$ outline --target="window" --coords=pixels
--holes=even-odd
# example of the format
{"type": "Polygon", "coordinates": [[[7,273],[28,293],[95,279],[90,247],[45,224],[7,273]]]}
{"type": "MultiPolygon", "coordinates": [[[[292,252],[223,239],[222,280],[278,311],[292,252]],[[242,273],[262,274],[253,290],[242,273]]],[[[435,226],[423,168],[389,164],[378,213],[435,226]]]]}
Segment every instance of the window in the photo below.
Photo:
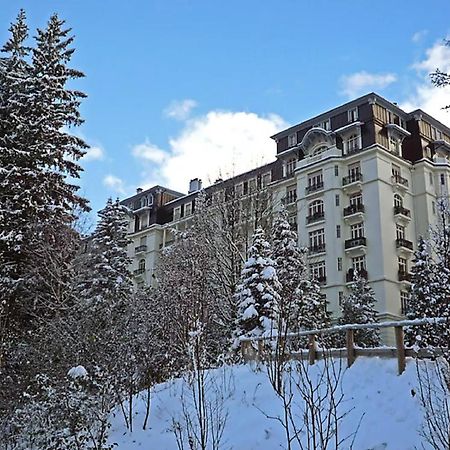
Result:
{"type": "Polygon", "coordinates": [[[324,247],[325,243],[325,236],[324,229],[318,229],[320,230],[316,230],[309,233],[309,244],[310,248],[315,249],[320,249],[324,247]]]}
{"type": "Polygon", "coordinates": [[[365,256],[359,256],[352,258],[352,266],[353,270],[355,270],[359,272],[365,271],[366,269],[366,263],[365,256]]]}
{"type": "Polygon", "coordinates": [[[338,225],[336,227],[336,237],[339,238],[341,237],[341,227],[342,226],[338,225]]]}
{"type": "Polygon", "coordinates": [[[363,203],[362,193],[360,192],[350,196],[349,202],[351,206],[353,206],[357,207],[362,205],[363,203]]]}
{"type": "Polygon", "coordinates": [[[148,206],[148,199],[145,195],[144,197],[142,197],[140,201],[140,205],[141,207],[145,207],[148,206]]]}
{"type": "Polygon", "coordinates": [[[348,166],[348,174],[349,182],[351,182],[359,180],[361,172],[360,163],[358,162],[348,166]]]}
{"type": "Polygon", "coordinates": [[[347,153],[350,153],[359,149],[359,136],[356,134],[351,134],[345,141],[344,146],[347,153]]]}
{"type": "Polygon", "coordinates": [[[297,198],[296,186],[290,186],[292,187],[288,187],[286,193],[286,204],[291,204],[295,202],[297,198]]]}
{"type": "Polygon", "coordinates": [[[146,263],[145,259],[141,259],[140,261],[139,259],[138,269],[142,271],[145,270],[146,264],[146,263]]]}
{"type": "Polygon", "coordinates": [[[403,274],[406,274],[408,270],[407,269],[407,261],[406,259],[402,257],[398,257],[398,271],[403,274]]]}
{"type": "Polygon", "coordinates": [[[249,192],[249,186],[248,181],[244,181],[243,184],[243,195],[247,195],[249,192]]]}
{"type": "Polygon", "coordinates": [[[445,176],[444,174],[440,174],[440,181],[441,185],[445,185],[445,176]]]}
{"type": "Polygon", "coordinates": [[[309,216],[316,216],[323,215],[324,211],[324,205],[322,200],[316,200],[310,203],[308,208],[309,216]]]}
{"type": "Polygon", "coordinates": [[[243,184],[241,183],[239,184],[237,184],[235,190],[236,196],[238,197],[242,196],[243,192],[243,184]]]}
{"type": "Polygon", "coordinates": [[[338,206],[340,205],[340,198],[339,194],[336,194],[335,197],[335,205],[338,206]]]}
{"type": "Polygon", "coordinates": [[[319,281],[325,281],[326,279],[326,270],[325,261],[321,261],[316,263],[310,264],[310,270],[311,276],[315,279],[319,281]]]}
{"type": "Polygon", "coordinates": [[[398,194],[394,194],[394,206],[397,207],[403,207],[403,201],[402,197],[398,194]]]}
{"type": "Polygon", "coordinates": [[[255,178],[251,178],[248,183],[249,187],[249,191],[250,193],[254,193],[256,190],[256,180],[255,178]]]}
{"type": "Polygon", "coordinates": [[[390,136],[389,139],[389,149],[396,154],[399,154],[400,152],[400,141],[392,136],[390,136]]]}
{"type": "Polygon", "coordinates": [[[288,217],[288,222],[290,225],[292,230],[297,231],[297,216],[295,215],[288,217]]]}
{"type": "Polygon", "coordinates": [[[322,122],[321,125],[322,128],[327,131],[331,130],[331,126],[330,119],[326,119],[328,120],[322,122]]]}
{"type": "Polygon", "coordinates": [[[174,208],[174,220],[177,220],[181,218],[181,207],[178,207],[174,208]]]}
{"type": "Polygon", "coordinates": [[[148,205],[153,205],[154,199],[152,194],[149,194],[148,197],[148,205]]]}
{"type": "Polygon", "coordinates": [[[343,258],[339,257],[337,259],[337,269],[338,271],[342,271],[342,259],[343,258]]]}
{"type": "Polygon", "coordinates": [[[432,213],[435,214],[436,214],[436,205],[434,201],[432,201],[432,213]]]}
{"type": "Polygon", "coordinates": [[[338,294],[338,300],[339,306],[342,306],[342,304],[344,297],[344,293],[343,291],[339,291],[338,294]]]}
{"type": "Polygon", "coordinates": [[[351,238],[353,239],[357,239],[363,237],[364,237],[364,223],[362,222],[352,225],[351,226],[351,238]]]}
{"type": "Polygon", "coordinates": [[[401,170],[399,166],[393,165],[392,166],[392,176],[395,178],[397,178],[401,177],[401,170]]]}
{"type": "Polygon", "coordinates": [[[288,147],[292,147],[296,145],[297,143],[297,137],[296,133],[293,133],[288,136],[288,147]]]}
{"type": "Polygon", "coordinates": [[[358,120],[358,108],[356,107],[354,108],[349,110],[348,113],[348,120],[350,123],[354,122],[358,120]]]}
{"type": "Polygon", "coordinates": [[[326,151],[329,148],[326,146],[319,146],[314,149],[312,153],[312,156],[315,156],[320,154],[326,151]]]}
{"type": "Polygon", "coordinates": [[[271,182],[271,173],[269,172],[270,173],[265,173],[262,177],[262,186],[265,187],[271,182]]]}
{"type": "MultiPolygon", "coordinates": [[[[191,215],[192,213],[192,203],[189,203],[185,204],[185,216],[191,215]]],[[[218,194],[220,194],[219,192],[218,194]]]]}
{"type": "Polygon", "coordinates": [[[396,227],[396,236],[397,240],[404,240],[405,238],[405,227],[401,225],[397,224],[396,227]]]}
{"type": "Polygon", "coordinates": [[[339,166],[335,165],[334,168],[334,172],[335,176],[339,176],[339,166]]]}
{"type": "Polygon", "coordinates": [[[401,311],[402,312],[400,313],[405,315],[408,311],[408,307],[409,293],[405,291],[401,291],[400,294],[401,311]]]}
{"type": "Polygon", "coordinates": [[[290,158],[286,163],[285,169],[286,173],[286,176],[288,176],[294,172],[296,166],[296,162],[297,162],[296,158],[290,158]]]}
{"type": "Polygon", "coordinates": [[[433,185],[433,175],[430,171],[429,176],[429,181],[430,185],[433,185]]]}
{"type": "Polygon", "coordinates": [[[322,171],[318,171],[308,175],[308,186],[310,187],[314,187],[318,186],[323,185],[323,175],[322,171]]]}

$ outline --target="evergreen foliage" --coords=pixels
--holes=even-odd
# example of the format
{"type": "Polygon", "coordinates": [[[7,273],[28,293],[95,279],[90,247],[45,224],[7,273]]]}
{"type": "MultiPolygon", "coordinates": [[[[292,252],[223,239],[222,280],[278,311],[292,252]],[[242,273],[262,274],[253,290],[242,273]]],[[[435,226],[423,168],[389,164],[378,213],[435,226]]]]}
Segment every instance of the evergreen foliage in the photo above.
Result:
{"type": "Polygon", "coordinates": [[[270,245],[265,238],[264,232],[260,227],[254,232],[252,245],[249,251],[249,256],[242,270],[240,281],[236,289],[237,309],[237,328],[235,334],[236,337],[244,336],[249,337],[269,335],[275,330],[278,316],[278,309],[280,298],[281,286],[276,273],[275,264],[271,257],[271,252],[270,245]]]}
{"type": "MultiPolygon", "coordinates": [[[[341,306],[342,314],[338,324],[368,324],[377,322],[377,313],[375,309],[376,300],[372,289],[366,279],[355,270],[353,282],[350,286],[350,293],[343,298],[341,306]]],[[[363,329],[354,331],[354,341],[357,346],[362,347],[376,347],[380,345],[380,339],[378,329],[363,329]]]]}

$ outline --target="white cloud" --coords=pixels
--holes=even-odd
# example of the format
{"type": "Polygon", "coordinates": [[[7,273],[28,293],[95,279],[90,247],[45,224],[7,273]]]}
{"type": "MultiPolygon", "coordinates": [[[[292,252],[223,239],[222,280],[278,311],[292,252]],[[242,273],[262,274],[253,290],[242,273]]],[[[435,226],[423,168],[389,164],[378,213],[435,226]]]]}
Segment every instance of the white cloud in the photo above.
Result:
{"type": "Polygon", "coordinates": [[[350,98],[353,98],[371,91],[382,89],[395,82],[397,78],[395,74],[389,73],[381,74],[369,73],[365,71],[362,71],[341,77],[341,93],[350,98]]]}
{"type": "Polygon", "coordinates": [[[428,31],[429,30],[423,29],[425,30],[421,30],[414,33],[411,38],[412,42],[417,43],[419,42],[427,35],[428,31]]]}
{"type": "Polygon", "coordinates": [[[127,192],[124,185],[124,181],[118,177],[111,174],[108,175],[103,178],[103,184],[108,188],[114,192],[114,193],[123,195],[127,192]]]}
{"type": "Polygon", "coordinates": [[[166,152],[155,145],[151,144],[147,138],[144,143],[134,146],[132,150],[132,155],[140,159],[156,163],[161,163],[165,160],[167,156],[166,152]]]}
{"type": "Polygon", "coordinates": [[[419,77],[419,81],[415,84],[413,92],[400,106],[407,111],[410,111],[419,108],[436,118],[446,125],[450,127],[450,113],[442,109],[445,105],[450,105],[450,86],[443,87],[439,88],[432,85],[429,74],[438,68],[442,71],[450,73],[450,47],[444,45],[440,40],[427,50],[423,60],[413,65],[419,77]]]}
{"type": "MultiPolygon", "coordinates": [[[[204,181],[204,185],[208,185],[219,177],[226,178],[246,171],[268,162],[274,160],[276,151],[275,144],[269,137],[275,133],[289,126],[281,117],[276,115],[260,116],[254,113],[219,111],[211,111],[205,115],[188,120],[179,135],[169,140],[169,147],[160,163],[149,157],[146,151],[133,151],[133,155],[145,164],[144,180],[141,185],[148,186],[148,180],[158,180],[159,183],[176,190],[183,192],[187,191],[189,180],[198,176],[204,181]]],[[[147,142],[141,146],[154,147],[147,142]]]]}
{"type": "Polygon", "coordinates": [[[93,146],[88,149],[87,149],[86,153],[81,160],[85,162],[96,160],[101,160],[105,157],[105,153],[102,147],[98,146],[93,146]]]}
{"type": "Polygon", "coordinates": [[[197,101],[190,99],[186,99],[179,101],[172,101],[169,105],[164,111],[165,116],[176,119],[181,121],[185,120],[189,117],[192,110],[197,106],[197,101]]]}

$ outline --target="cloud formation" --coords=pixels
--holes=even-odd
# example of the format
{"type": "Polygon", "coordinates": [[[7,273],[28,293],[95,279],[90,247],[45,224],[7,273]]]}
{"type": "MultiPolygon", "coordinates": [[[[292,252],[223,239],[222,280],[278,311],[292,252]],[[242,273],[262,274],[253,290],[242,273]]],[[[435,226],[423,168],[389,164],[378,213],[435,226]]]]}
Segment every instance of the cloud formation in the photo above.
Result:
{"type": "Polygon", "coordinates": [[[361,71],[348,75],[341,76],[341,93],[349,98],[354,98],[371,91],[383,89],[397,80],[397,76],[392,73],[378,74],[361,71]]]}
{"type": "Polygon", "coordinates": [[[414,33],[411,38],[412,42],[417,43],[418,43],[427,35],[428,31],[429,30],[423,29],[425,30],[421,30],[414,33]]]}
{"type": "Polygon", "coordinates": [[[112,193],[116,194],[125,195],[126,193],[125,185],[123,180],[115,175],[109,174],[110,175],[106,175],[103,179],[103,183],[112,193]]]}
{"type": "Polygon", "coordinates": [[[450,105],[450,86],[442,87],[436,87],[432,85],[429,74],[439,68],[441,71],[450,73],[450,47],[444,45],[442,41],[438,41],[433,46],[426,50],[425,58],[421,61],[413,65],[413,68],[416,72],[419,80],[415,85],[413,91],[404,102],[400,105],[403,110],[410,111],[419,108],[436,118],[446,125],[450,127],[450,111],[441,109],[445,106],[450,105]]]}
{"type": "Polygon", "coordinates": [[[272,114],[265,116],[260,116],[254,113],[222,111],[210,111],[205,115],[199,116],[187,121],[178,136],[169,140],[169,150],[162,150],[147,141],[133,148],[132,152],[133,156],[141,161],[145,168],[142,186],[148,188],[150,180],[154,185],[154,179],[158,183],[182,192],[187,192],[189,180],[196,177],[201,178],[206,186],[219,177],[226,178],[252,169],[275,159],[275,144],[269,137],[275,133],[289,126],[280,116],[272,114]]]}
{"type": "Polygon", "coordinates": [[[102,147],[98,146],[92,146],[86,150],[86,153],[81,160],[83,162],[87,162],[97,160],[101,160],[105,157],[105,153],[102,147]]]}
{"type": "Polygon", "coordinates": [[[164,115],[167,117],[182,121],[187,119],[190,115],[193,109],[197,106],[197,101],[190,99],[185,99],[178,101],[172,101],[169,105],[164,111],[164,115]]]}

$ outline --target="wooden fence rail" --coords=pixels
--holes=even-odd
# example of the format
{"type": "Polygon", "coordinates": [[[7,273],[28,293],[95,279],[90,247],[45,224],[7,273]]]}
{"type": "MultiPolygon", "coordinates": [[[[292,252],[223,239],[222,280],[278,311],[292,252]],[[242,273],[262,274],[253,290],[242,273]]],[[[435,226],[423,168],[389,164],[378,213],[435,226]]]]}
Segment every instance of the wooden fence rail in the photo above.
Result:
{"type": "Polygon", "coordinates": [[[288,356],[292,359],[307,359],[311,365],[318,359],[322,359],[327,356],[334,357],[347,358],[347,366],[350,367],[358,356],[396,357],[398,362],[398,373],[402,374],[406,366],[406,356],[417,356],[421,358],[429,358],[437,355],[441,351],[434,349],[419,349],[418,351],[405,347],[404,340],[404,327],[412,327],[426,324],[435,325],[445,323],[450,323],[448,318],[428,318],[424,319],[408,320],[393,322],[395,321],[367,324],[353,324],[337,326],[331,328],[310,330],[294,333],[286,333],[282,337],[268,336],[253,338],[241,338],[241,351],[245,361],[263,359],[265,348],[265,343],[273,343],[276,338],[290,340],[295,338],[308,337],[308,349],[290,352],[288,356]],[[365,348],[354,347],[354,331],[362,329],[382,329],[384,328],[393,328],[395,337],[395,347],[365,348]],[[319,349],[317,343],[317,336],[321,336],[338,333],[346,331],[346,347],[341,349],[319,349]]]}

